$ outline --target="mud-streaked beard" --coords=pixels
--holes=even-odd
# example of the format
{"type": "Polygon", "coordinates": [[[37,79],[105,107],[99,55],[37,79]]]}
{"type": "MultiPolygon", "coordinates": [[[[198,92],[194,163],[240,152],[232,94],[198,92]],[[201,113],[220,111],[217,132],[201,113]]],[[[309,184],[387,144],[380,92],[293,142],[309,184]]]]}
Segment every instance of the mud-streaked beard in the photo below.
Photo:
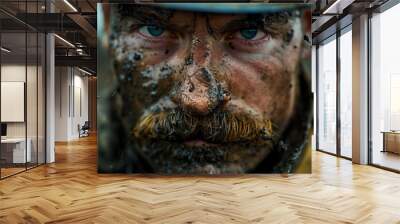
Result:
{"type": "Polygon", "coordinates": [[[261,119],[254,115],[243,113],[234,113],[226,111],[217,111],[207,116],[194,116],[179,109],[154,113],[148,113],[142,116],[137,123],[133,131],[135,147],[142,156],[152,167],[155,172],[160,173],[195,174],[245,173],[252,169],[269,154],[273,147],[273,136],[272,125],[270,121],[261,119]]]}

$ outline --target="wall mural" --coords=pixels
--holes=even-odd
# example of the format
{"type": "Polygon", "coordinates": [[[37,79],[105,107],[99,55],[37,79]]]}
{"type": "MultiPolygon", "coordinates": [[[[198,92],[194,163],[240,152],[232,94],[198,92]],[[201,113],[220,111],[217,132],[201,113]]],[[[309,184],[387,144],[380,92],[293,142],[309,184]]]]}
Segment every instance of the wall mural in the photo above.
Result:
{"type": "Polygon", "coordinates": [[[309,173],[311,169],[312,99],[310,75],[311,67],[311,37],[310,33],[311,17],[309,4],[224,3],[148,3],[144,4],[99,4],[98,13],[98,172],[103,173],[117,172],[132,173],[192,174],[289,173],[309,173]]]}

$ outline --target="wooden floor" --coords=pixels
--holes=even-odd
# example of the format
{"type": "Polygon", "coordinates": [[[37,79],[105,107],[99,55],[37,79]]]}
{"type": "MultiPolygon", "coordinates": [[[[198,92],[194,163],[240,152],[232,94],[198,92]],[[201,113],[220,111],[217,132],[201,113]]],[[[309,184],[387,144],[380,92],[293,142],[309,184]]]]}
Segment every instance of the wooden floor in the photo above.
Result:
{"type": "Polygon", "coordinates": [[[26,169],[25,167],[21,168],[17,167],[19,168],[0,168],[1,170],[1,176],[2,178],[5,177],[21,172],[25,171],[26,169]]]}
{"type": "Polygon", "coordinates": [[[27,166],[26,168],[24,164],[22,165],[17,166],[19,167],[14,167],[0,168],[1,174],[1,178],[5,178],[9,176],[14,175],[18,173],[26,171],[28,169],[32,169],[36,167],[38,165],[36,164],[27,164],[27,166]]]}
{"type": "Polygon", "coordinates": [[[400,154],[397,154],[389,152],[382,152],[378,150],[375,150],[373,156],[373,163],[378,165],[386,167],[397,170],[400,170],[400,154]]]}
{"type": "Polygon", "coordinates": [[[400,175],[368,166],[352,165],[350,161],[317,152],[313,153],[313,175],[295,175],[288,177],[277,175],[260,175],[228,177],[163,177],[132,175],[99,175],[96,171],[96,141],[93,136],[80,141],[57,145],[56,163],[37,168],[0,181],[0,223],[165,223],[341,223],[400,223],[400,175]]]}

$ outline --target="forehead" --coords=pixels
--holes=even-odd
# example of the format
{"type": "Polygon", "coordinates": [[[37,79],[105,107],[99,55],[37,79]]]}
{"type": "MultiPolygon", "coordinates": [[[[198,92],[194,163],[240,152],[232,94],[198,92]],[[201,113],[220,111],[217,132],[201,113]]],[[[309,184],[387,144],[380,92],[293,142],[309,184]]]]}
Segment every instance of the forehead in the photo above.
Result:
{"type": "Polygon", "coordinates": [[[215,28],[223,27],[228,24],[235,25],[236,21],[239,26],[241,21],[253,22],[258,24],[263,23],[273,24],[276,23],[287,23],[291,18],[296,17],[297,13],[289,11],[284,11],[271,13],[255,14],[233,14],[217,13],[195,12],[188,11],[172,10],[156,7],[155,6],[119,5],[118,11],[122,19],[126,19],[133,20],[133,22],[145,24],[173,25],[186,27],[194,25],[198,19],[205,18],[208,24],[215,28]]]}
{"type": "Polygon", "coordinates": [[[204,13],[199,13],[189,12],[175,11],[168,22],[172,24],[181,25],[185,25],[189,26],[195,24],[197,20],[203,20],[201,19],[207,20],[208,23],[213,27],[217,28],[222,27],[235,21],[245,20],[248,19],[248,15],[244,14],[226,14],[204,13]]]}

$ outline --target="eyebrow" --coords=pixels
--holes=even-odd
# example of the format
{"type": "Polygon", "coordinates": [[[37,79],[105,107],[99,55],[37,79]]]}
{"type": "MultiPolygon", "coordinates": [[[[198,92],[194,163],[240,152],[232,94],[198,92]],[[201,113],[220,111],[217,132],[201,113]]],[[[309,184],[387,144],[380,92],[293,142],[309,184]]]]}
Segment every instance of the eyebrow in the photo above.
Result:
{"type": "Polygon", "coordinates": [[[247,28],[254,27],[260,29],[266,30],[273,35],[278,35],[282,33],[286,33],[290,26],[290,21],[293,16],[292,14],[284,12],[276,12],[278,13],[260,14],[255,14],[247,15],[247,17],[233,20],[224,25],[221,29],[217,30],[220,32],[231,32],[238,29],[243,28],[247,28]]]}
{"type": "Polygon", "coordinates": [[[249,27],[253,27],[262,28],[264,23],[263,22],[262,20],[256,20],[248,18],[243,18],[241,19],[237,19],[229,21],[227,24],[223,25],[223,27],[219,29],[218,28],[218,32],[224,33],[225,32],[229,32],[235,30],[236,30],[239,28],[249,27]]]}
{"type": "Polygon", "coordinates": [[[184,25],[176,23],[172,23],[170,20],[172,16],[176,11],[172,10],[164,9],[158,7],[152,6],[137,6],[136,4],[134,8],[132,5],[121,5],[118,10],[121,17],[121,19],[125,19],[130,18],[134,20],[132,21],[138,25],[154,25],[161,26],[167,29],[172,30],[184,30],[190,28],[190,24],[184,24],[184,25]]]}
{"type": "Polygon", "coordinates": [[[130,18],[143,23],[153,23],[157,22],[161,25],[166,23],[169,18],[164,18],[166,17],[170,17],[169,15],[165,15],[166,13],[170,14],[173,12],[163,12],[164,16],[163,16],[159,13],[161,9],[155,8],[154,7],[142,6],[132,7],[132,5],[127,5],[123,4],[118,7],[118,11],[120,16],[121,16],[121,19],[125,19],[130,18]]]}

